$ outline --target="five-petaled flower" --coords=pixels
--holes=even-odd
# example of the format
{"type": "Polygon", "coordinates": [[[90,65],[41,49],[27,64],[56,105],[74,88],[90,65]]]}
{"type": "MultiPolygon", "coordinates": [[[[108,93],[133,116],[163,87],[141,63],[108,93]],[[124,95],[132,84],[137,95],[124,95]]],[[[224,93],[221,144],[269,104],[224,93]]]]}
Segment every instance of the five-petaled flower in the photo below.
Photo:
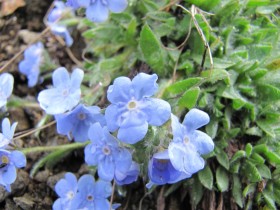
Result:
{"type": "Polygon", "coordinates": [[[168,151],[169,156],[172,164],[176,170],[183,172],[187,174],[192,174],[204,168],[204,159],[200,155],[206,154],[210,152],[214,149],[214,145],[213,141],[210,136],[203,132],[198,130],[197,129],[209,123],[209,118],[208,114],[200,110],[194,108],[189,111],[186,115],[184,120],[182,124],[180,124],[176,116],[172,115],[172,123],[173,141],[169,144],[168,151]]]}
{"type": "Polygon", "coordinates": [[[156,153],[153,156],[150,160],[148,166],[148,173],[150,181],[146,186],[149,188],[153,186],[154,185],[161,185],[169,183],[170,184],[175,183],[186,178],[190,178],[192,174],[183,172],[184,171],[179,171],[175,169],[171,162],[168,154],[168,150],[164,150],[164,151],[156,153]]]}
{"type": "Polygon", "coordinates": [[[104,116],[100,113],[100,108],[96,106],[91,106],[87,107],[83,104],[79,104],[78,106],[73,109],[73,110],[63,114],[55,115],[55,118],[57,122],[57,130],[59,134],[68,135],[69,140],[70,139],[74,138],[75,141],[79,142],[83,142],[87,140],[88,140],[88,131],[91,125],[97,122],[99,122],[103,127],[105,124],[105,120],[104,116]]]}
{"type": "Polygon", "coordinates": [[[132,81],[126,77],[118,77],[108,89],[107,94],[108,99],[112,104],[108,106],[105,112],[105,117],[109,131],[114,132],[119,128],[117,138],[126,143],[133,144],[143,139],[148,131],[148,124],[155,126],[161,126],[170,118],[171,110],[169,103],[161,99],[154,98],[150,98],[158,89],[156,82],[158,78],[156,74],[150,75],[143,73],[139,73],[132,81]]]}
{"type": "Polygon", "coordinates": [[[14,82],[14,78],[11,74],[7,73],[4,73],[0,75],[0,108],[6,105],[7,101],[7,100],[10,96],[12,94],[14,82]]]}
{"type": "Polygon", "coordinates": [[[41,42],[37,42],[39,43],[36,43],[27,48],[24,52],[24,60],[22,60],[19,64],[19,71],[26,76],[27,76],[28,82],[28,87],[33,87],[37,84],[39,75],[40,73],[40,65],[42,61],[44,48],[42,43],[41,42]]]}
{"type": "Polygon", "coordinates": [[[73,200],[71,209],[83,209],[94,210],[92,209],[109,210],[110,208],[110,203],[107,198],[111,195],[112,189],[111,183],[106,181],[101,180],[95,181],[93,176],[89,175],[84,175],[79,179],[77,189],[77,193],[73,200]]]}
{"type": "Polygon", "coordinates": [[[41,91],[38,96],[38,100],[40,104],[41,108],[45,110],[47,114],[52,114],[52,115],[64,113],[65,112],[71,110],[79,103],[81,95],[81,91],[80,87],[84,74],[84,72],[80,69],[76,69],[72,72],[71,77],[68,72],[64,67],[60,67],[53,72],[52,78],[54,87],[46,90],[41,91]]]}
{"type": "Polygon", "coordinates": [[[55,186],[55,191],[59,197],[54,203],[53,206],[53,210],[71,210],[72,208],[72,202],[77,192],[77,179],[75,175],[69,172],[65,174],[65,178],[62,179],[57,182],[55,186]]]}
{"type": "Polygon", "coordinates": [[[133,161],[130,167],[126,173],[124,173],[118,170],[118,169],[116,170],[114,179],[118,185],[126,185],[136,181],[140,172],[140,169],[139,164],[133,161]]]}
{"type": "Polygon", "coordinates": [[[65,42],[68,47],[72,45],[73,44],[73,40],[66,26],[59,22],[60,19],[65,18],[65,16],[69,15],[73,16],[74,14],[70,7],[67,7],[64,2],[60,1],[55,1],[54,3],[55,7],[53,9],[49,14],[47,19],[47,23],[51,29],[52,32],[56,35],[60,36],[64,38],[65,42]]]}
{"type": "Polygon", "coordinates": [[[90,144],[86,146],[85,151],[85,162],[89,165],[98,166],[98,174],[100,178],[107,181],[111,181],[114,177],[117,172],[119,173],[126,174],[130,168],[132,163],[132,156],[130,152],[126,149],[119,146],[116,138],[109,133],[107,127],[103,127],[98,123],[94,123],[90,128],[88,134],[89,139],[92,140],[90,144]]]}
{"type": "Polygon", "coordinates": [[[103,22],[107,20],[109,15],[109,11],[113,12],[114,13],[119,13],[123,12],[126,8],[128,4],[127,0],[75,0],[70,0],[71,5],[76,6],[77,4],[81,6],[86,8],[86,17],[90,20],[94,22],[103,22]]]}

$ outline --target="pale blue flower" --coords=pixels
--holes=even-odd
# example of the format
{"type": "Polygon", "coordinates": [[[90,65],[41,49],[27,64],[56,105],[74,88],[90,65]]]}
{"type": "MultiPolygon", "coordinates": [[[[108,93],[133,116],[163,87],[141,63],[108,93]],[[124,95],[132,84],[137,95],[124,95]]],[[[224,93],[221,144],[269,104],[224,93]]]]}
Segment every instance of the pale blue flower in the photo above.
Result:
{"type": "Polygon", "coordinates": [[[7,73],[2,73],[0,76],[0,108],[6,105],[7,101],[7,99],[11,96],[13,89],[14,82],[14,78],[11,74],[7,73]]]}
{"type": "Polygon", "coordinates": [[[24,60],[22,60],[19,64],[19,71],[27,77],[28,81],[28,87],[33,87],[37,84],[39,75],[40,73],[40,65],[42,61],[43,57],[43,53],[44,49],[43,45],[41,42],[37,42],[37,43],[30,46],[24,51],[24,60]]]}
{"type": "Polygon", "coordinates": [[[2,149],[0,149],[0,185],[4,186],[6,190],[10,192],[11,190],[10,186],[16,179],[17,174],[16,169],[17,168],[21,168],[26,166],[26,158],[24,154],[22,152],[18,151],[12,151],[12,152],[2,149]]]}
{"type": "Polygon", "coordinates": [[[98,123],[94,123],[90,128],[88,134],[89,139],[92,140],[90,144],[86,146],[85,151],[85,162],[89,165],[98,166],[98,174],[100,178],[106,181],[110,181],[115,177],[116,172],[125,174],[129,169],[132,163],[132,156],[130,152],[126,149],[119,146],[116,138],[109,133],[107,127],[103,127],[98,123]]]}
{"type": "Polygon", "coordinates": [[[0,133],[0,149],[6,149],[7,147],[12,141],[17,124],[17,122],[16,122],[11,125],[9,120],[8,118],[4,118],[2,122],[2,133],[0,133]]]}
{"type": "Polygon", "coordinates": [[[112,187],[110,182],[108,182],[101,180],[95,181],[93,176],[89,175],[84,175],[79,179],[78,184],[77,194],[73,200],[71,210],[76,210],[80,209],[87,210],[109,210],[110,208],[110,203],[107,198],[111,195],[112,191],[112,187]]]}
{"type": "Polygon", "coordinates": [[[127,0],[76,0],[76,1],[81,7],[85,7],[86,9],[86,17],[90,20],[94,22],[103,22],[107,20],[109,15],[109,11],[113,12],[114,13],[119,13],[123,12],[126,8],[128,4],[127,0]]]}
{"type": "Polygon", "coordinates": [[[77,68],[73,71],[71,75],[68,72],[64,67],[60,67],[54,71],[52,76],[53,84],[53,88],[41,91],[38,96],[38,100],[42,109],[48,114],[54,115],[63,113],[67,111],[71,110],[79,103],[81,95],[81,91],[80,87],[84,74],[82,70],[77,68]]]}
{"type": "Polygon", "coordinates": [[[65,174],[65,178],[62,179],[57,182],[55,186],[55,191],[59,197],[54,203],[53,206],[53,210],[71,210],[72,208],[72,202],[74,198],[76,195],[78,187],[77,180],[76,176],[73,174],[68,172],[68,173],[65,174]]]}
{"type": "Polygon", "coordinates": [[[88,140],[88,131],[91,125],[97,122],[99,122],[103,127],[105,124],[105,120],[104,116],[100,113],[100,108],[96,106],[91,106],[87,107],[83,104],[79,104],[78,106],[73,109],[73,110],[63,114],[55,115],[55,117],[57,124],[57,132],[60,134],[64,135],[68,135],[69,140],[70,139],[74,138],[75,141],[79,142],[83,142],[87,140],[88,140]]]}
{"type": "Polygon", "coordinates": [[[164,150],[164,151],[154,154],[150,161],[149,160],[148,169],[148,174],[150,181],[146,186],[149,188],[153,186],[154,185],[161,185],[168,184],[166,183],[172,184],[187,178],[191,177],[192,174],[183,172],[184,171],[179,171],[175,169],[171,162],[168,154],[168,150],[164,150]]]}
{"type": "Polygon", "coordinates": [[[139,164],[133,161],[130,167],[126,173],[123,173],[117,169],[115,173],[115,175],[114,179],[118,185],[124,185],[132,183],[136,181],[140,172],[140,169],[139,164]]]}
{"type": "Polygon", "coordinates": [[[156,74],[150,75],[143,73],[139,73],[132,81],[126,77],[120,77],[115,79],[113,85],[109,86],[107,93],[108,100],[113,104],[108,106],[105,112],[105,117],[109,131],[113,132],[118,129],[117,138],[126,143],[133,144],[143,139],[148,131],[148,124],[155,126],[161,126],[170,118],[171,110],[169,103],[163,100],[149,97],[155,94],[158,88],[156,82],[158,78],[156,74]]]}
{"type": "Polygon", "coordinates": [[[66,5],[73,8],[74,9],[78,9],[80,6],[78,2],[78,0],[67,0],[66,5]]]}
{"type": "Polygon", "coordinates": [[[59,24],[59,19],[63,18],[67,13],[71,13],[71,15],[73,15],[73,11],[71,11],[71,7],[67,7],[64,2],[60,1],[55,1],[54,3],[55,7],[53,9],[49,14],[47,19],[47,23],[51,29],[51,30],[54,34],[62,37],[63,39],[64,37],[65,42],[68,47],[72,45],[73,44],[73,40],[66,26],[60,23],[59,24]]]}
{"type": "Polygon", "coordinates": [[[204,168],[204,159],[200,155],[206,154],[210,152],[214,149],[214,144],[212,139],[205,133],[198,130],[197,129],[209,123],[209,118],[208,114],[200,110],[196,109],[191,109],[186,115],[184,120],[182,124],[180,124],[176,116],[172,115],[172,123],[173,141],[169,144],[168,151],[171,162],[175,169],[188,174],[192,174],[204,168]]]}

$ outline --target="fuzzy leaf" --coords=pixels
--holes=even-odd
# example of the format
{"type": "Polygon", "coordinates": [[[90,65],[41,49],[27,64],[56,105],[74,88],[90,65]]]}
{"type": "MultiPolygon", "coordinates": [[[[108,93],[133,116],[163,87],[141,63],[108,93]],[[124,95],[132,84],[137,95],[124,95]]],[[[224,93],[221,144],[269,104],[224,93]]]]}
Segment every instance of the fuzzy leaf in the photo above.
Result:
{"type": "Polygon", "coordinates": [[[212,189],[213,185],[213,175],[211,170],[209,166],[206,166],[203,170],[199,171],[198,175],[199,179],[199,180],[203,186],[210,190],[212,189]]]}
{"type": "Polygon", "coordinates": [[[223,151],[219,151],[221,152],[218,152],[216,156],[218,161],[222,166],[228,170],[229,168],[229,162],[228,155],[223,151]]]}
{"type": "Polygon", "coordinates": [[[247,161],[243,164],[243,168],[244,172],[249,180],[251,181],[249,182],[258,182],[262,180],[261,174],[259,172],[256,166],[250,162],[248,161],[247,161]]]}
{"type": "Polygon", "coordinates": [[[195,87],[195,88],[190,89],[185,92],[183,96],[179,99],[178,104],[181,106],[183,106],[189,109],[193,108],[196,105],[197,101],[198,98],[200,93],[200,89],[199,87],[195,87]]]}
{"type": "Polygon", "coordinates": [[[190,88],[191,88],[196,85],[197,85],[201,82],[203,78],[196,77],[194,78],[190,78],[183,80],[177,82],[171,85],[167,88],[167,91],[173,94],[178,94],[183,92],[190,88]]]}
{"type": "Polygon", "coordinates": [[[140,35],[140,39],[139,44],[145,60],[148,65],[150,65],[153,70],[159,75],[164,75],[165,73],[164,60],[164,54],[161,45],[160,41],[158,40],[156,36],[151,29],[147,24],[145,24],[142,29],[140,35]]]}
{"type": "Polygon", "coordinates": [[[201,75],[203,77],[207,79],[207,82],[209,82],[213,84],[214,83],[215,83],[220,80],[224,80],[226,84],[230,84],[230,76],[228,72],[226,70],[222,69],[213,69],[211,70],[207,70],[202,72],[201,75]]]}
{"type": "Polygon", "coordinates": [[[230,161],[230,165],[231,164],[240,159],[244,157],[246,157],[246,152],[242,150],[240,150],[236,152],[232,157],[230,161]]]}
{"type": "Polygon", "coordinates": [[[229,178],[227,173],[225,169],[219,166],[216,172],[216,179],[217,185],[220,191],[223,192],[227,191],[229,186],[229,178]]]}
{"type": "Polygon", "coordinates": [[[242,208],[243,208],[242,190],[241,182],[240,181],[238,175],[234,175],[233,177],[233,181],[232,194],[235,201],[241,209],[242,208]]]}
{"type": "Polygon", "coordinates": [[[261,165],[257,166],[257,168],[262,177],[267,179],[271,179],[271,172],[269,168],[267,167],[269,166],[267,166],[263,164],[264,165],[261,165]]]}
{"type": "Polygon", "coordinates": [[[198,178],[196,177],[195,176],[194,181],[191,188],[191,196],[192,206],[196,207],[202,198],[203,194],[204,194],[203,187],[198,178]]]}

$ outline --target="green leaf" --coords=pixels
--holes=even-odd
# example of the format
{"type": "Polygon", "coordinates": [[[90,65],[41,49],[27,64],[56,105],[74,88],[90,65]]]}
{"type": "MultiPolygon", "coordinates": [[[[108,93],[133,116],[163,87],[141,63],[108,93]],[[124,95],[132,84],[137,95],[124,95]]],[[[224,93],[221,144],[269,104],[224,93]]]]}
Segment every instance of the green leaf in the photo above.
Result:
{"type": "Polygon", "coordinates": [[[216,172],[216,180],[218,188],[221,192],[224,192],[228,190],[229,184],[229,178],[227,173],[225,169],[224,168],[219,166],[216,172]]]}
{"type": "Polygon", "coordinates": [[[271,172],[269,168],[267,167],[269,166],[267,166],[263,164],[264,165],[261,165],[257,166],[257,168],[262,177],[267,179],[271,179],[271,172]]]}
{"type": "Polygon", "coordinates": [[[278,164],[280,164],[280,157],[275,153],[271,151],[268,151],[264,153],[265,158],[271,163],[278,164]]]}
{"type": "Polygon", "coordinates": [[[196,77],[194,78],[190,78],[183,80],[177,82],[171,85],[167,88],[167,91],[173,94],[178,94],[183,92],[190,88],[192,88],[194,86],[199,85],[199,83],[204,79],[202,78],[196,77]]]}
{"type": "Polygon", "coordinates": [[[253,151],[257,153],[262,154],[266,153],[268,150],[268,148],[266,144],[260,144],[255,146],[254,145],[253,151]]]}
{"type": "Polygon", "coordinates": [[[271,210],[274,209],[272,210],[277,210],[277,208],[275,204],[274,197],[274,196],[269,193],[265,192],[262,193],[265,201],[269,209],[271,210]]]}
{"type": "Polygon", "coordinates": [[[222,166],[228,170],[229,168],[229,161],[227,153],[226,153],[222,150],[218,152],[217,152],[216,156],[218,161],[222,166]]]}
{"type": "Polygon", "coordinates": [[[178,103],[181,106],[183,106],[189,109],[193,108],[196,105],[197,101],[198,98],[200,93],[200,88],[198,87],[197,87],[187,90],[179,100],[178,103]]]}
{"type": "Polygon", "coordinates": [[[249,143],[247,143],[245,147],[246,156],[249,157],[251,156],[253,148],[251,144],[249,143]]]}
{"type": "Polygon", "coordinates": [[[263,164],[265,163],[265,159],[260,155],[259,154],[254,152],[251,156],[250,159],[251,162],[258,165],[263,164]]]}
{"type": "Polygon", "coordinates": [[[195,176],[194,181],[192,185],[191,186],[191,196],[192,206],[196,207],[202,198],[203,194],[204,194],[203,187],[196,175],[196,178],[195,176]]]}
{"type": "Polygon", "coordinates": [[[235,201],[241,209],[242,208],[243,208],[242,190],[241,182],[240,181],[238,175],[234,175],[233,178],[233,183],[232,194],[235,201]]]}
{"type": "Polygon", "coordinates": [[[204,169],[198,172],[198,176],[199,180],[203,186],[210,190],[213,188],[213,175],[211,170],[209,166],[206,166],[204,169]]]}
{"type": "Polygon", "coordinates": [[[262,180],[262,178],[256,166],[250,162],[249,161],[245,161],[245,162],[242,167],[243,167],[243,170],[247,177],[250,181],[251,182],[258,182],[262,180]]]}
{"type": "Polygon", "coordinates": [[[240,150],[236,152],[232,157],[230,161],[230,164],[232,164],[238,160],[244,157],[246,157],[246,152],[242,150],[240,150]]]}
{"type": "Polygon", "coordinates": [[[243,195],[243,197],[245,197],[250,194],[255,192],[256,190],[256,186],[258,185],[254,183],[250,183],[252,184],[247,185],[244,189],[242,193],[243,195]]]}
{"type": "Polygon", "coordinates": [[[212,83],[212,84],[215,83],[220,80],[224,80],[226,84],[230,85],[230,78],[229,74],[226,70],[222,69],[214,69],[210,70],[202,71],[201,76],[207,79],[206,81],[212,83]]]}
{"type": "Polygon", "coordinates": [[[218,121],[216,120],[211,120],[210,122],[206,127],[206,133],[213,139],[216,137],[218,129],[218,121]]]}
{"type": "Polygon", "coordinates": [[[260,96],[262,100],[269,101],[269,102],[274,101],[280,100],[280,89],[275,86],[274,86],[270,84],[262,84],[258,86],[258,88],[259,96],[260,96]]]}
{"type": "Polygon", "coordinates": [[[238,174],[239,173],[240,165],[241,167],[241,162],[240,161],[237,161],[233,162],[230,166],[230,172],[234,174],[238,174]]]}
{"type": "Polygon", "coordinates": [[[151,66],[152,69],[159,75],[165,75],[164,54],[160,41],[157,38],[151,29],[147,24],[145,24],[142,29],[140,34],[140,38],[139,45],[140,43],[140,48],[142,52],[146,63],[151,66]]]}
{"type": "Polygon", "coordinates": [[[272,126],[274,126],[269,122],[271,121],[263,119],[261,120],[257,120],[256,122],[259,127],[268,135],[274,138],[275,138],[275,134],[274,130],[272,126]]]}

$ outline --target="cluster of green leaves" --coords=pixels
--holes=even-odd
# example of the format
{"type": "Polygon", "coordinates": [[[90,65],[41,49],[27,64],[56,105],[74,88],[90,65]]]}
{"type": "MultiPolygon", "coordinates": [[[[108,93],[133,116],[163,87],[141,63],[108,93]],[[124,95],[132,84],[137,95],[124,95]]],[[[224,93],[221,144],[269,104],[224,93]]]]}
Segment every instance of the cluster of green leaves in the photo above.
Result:
{"type": "MultiPolygon", "coordinates": [[[[147,64],[150,70],[158,74],[161,78],[162,90],[159,95],[170,102],[174,112],[179,116],[184,114],[186,109],[197,107],[208,112],[211,119],[210,124],[206,126],[206,132],[215,140],[215,151],[208,155],[208,165],[188,182],[192,183],[190,190],[193,207],[197,206],[203,197],[204,188],[222,193],[229,193],[239,207],[249,209],[257,206],[275,210],[280,203],[280,113],[280,75],[279,36],[280,32],[279,11],[279,1],[271,0],[251,0],[245,1],[239,0],[214,0],[210,3],[206,0],[186,0],[179,3],[189,10],[189,14],[168,0],[143,0],[141,1],[130,1],[130,8],[123,14],[112,14],[110,21],[97,25],[85,20],[81,23],[89,28],[83,34],[87,41],[86,55],[91,55],[85,66],[88,72],[86,79],[91,85],[103,83],[105,87],[116,77],[120,75],[128,75],[133,68],[140,72],[143,64],[147,64]],[[211,65],[208,53],[205,65],[206,70],[199,71],[201,62],[205,49],[205,42],[202,33],[209,44],[213,56],[214,68],[210,69],[211,65]],[[198,9],[196,15],[190,9],[192,4],[212,14],[212,15],[198,9]]],[[[92,91],[88,90],[88,103],[94,103],[97,98],[92,99],[92,91]]],[[[104,94],[101,89],[99,95],[104,94]]]]}

